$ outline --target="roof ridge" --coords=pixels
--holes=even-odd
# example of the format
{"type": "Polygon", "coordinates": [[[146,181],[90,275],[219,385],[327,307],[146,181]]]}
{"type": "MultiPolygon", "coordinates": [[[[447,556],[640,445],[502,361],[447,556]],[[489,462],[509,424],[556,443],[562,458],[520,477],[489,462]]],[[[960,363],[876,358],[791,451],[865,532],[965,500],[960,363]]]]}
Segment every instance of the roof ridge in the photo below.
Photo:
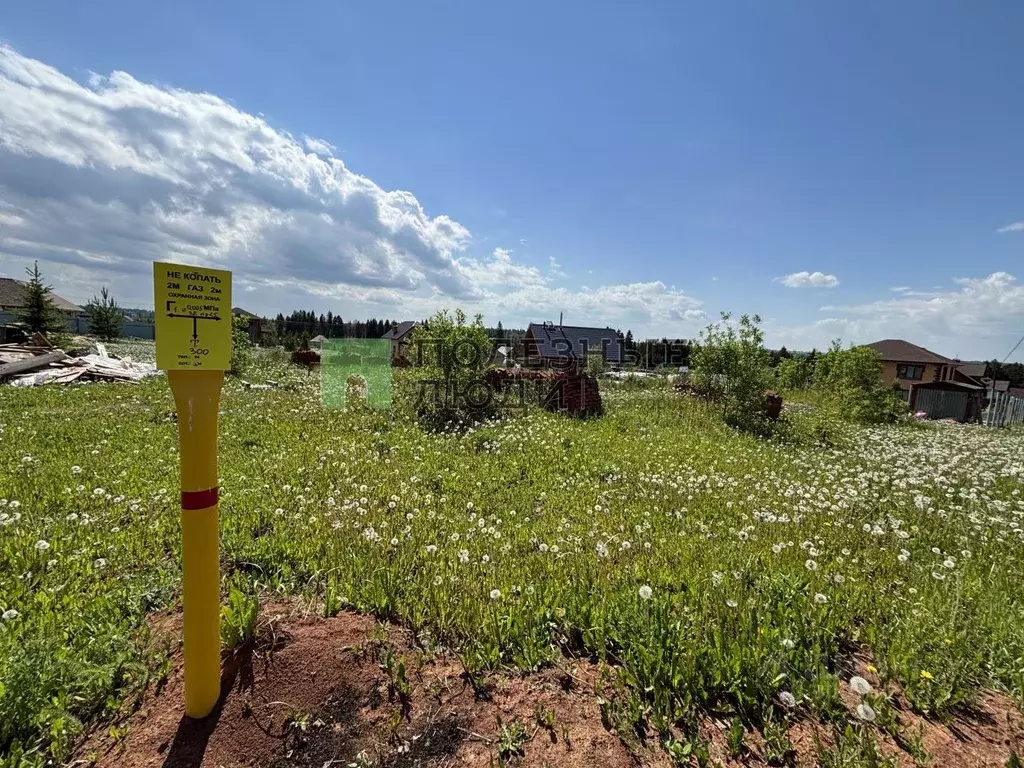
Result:
{"type": "Polygon", "coordinates": [[[890,338],[873,342],[866,345],[877,350],[886,360],[900,362],[900,351],[905,352],[907,357],[903,362],[917,362],[937,364],[962,364],[958,361],[904,339],[894,339],[890,338]],[[913,357],[922,357],[926,359],[916,361],[913,357]]]}

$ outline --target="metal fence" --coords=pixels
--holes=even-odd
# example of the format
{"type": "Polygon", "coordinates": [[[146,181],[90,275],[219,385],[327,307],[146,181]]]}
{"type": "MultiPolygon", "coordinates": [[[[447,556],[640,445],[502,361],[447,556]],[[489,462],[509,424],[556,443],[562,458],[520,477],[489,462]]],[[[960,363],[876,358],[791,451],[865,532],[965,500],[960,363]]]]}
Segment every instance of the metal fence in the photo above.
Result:
{"type": "Polygon", "coordinates": [[[961,420],[969,417],[968,410],[968,395],[963,392],[957,392],[918,388],[916,392],[914,407],[916,411],[925,411],[931,419],[942,419],[951,418],[961,420]]]}
{"type": "MultiPolygon", "coordinates": [[[[155,326],[151,323],[140,323],[125,321],[122,325],[120,336],[125,337],[145,339],[155,339],[155,326]]],[[[89,324],[88,319],[85,315],[72,316],[67,317],[68,330],[72,333],[85,335],[89,333],[89,324]]],[[[0,312],[0,325],[7,323],[15,323],[19,320],[15,314],[0,312]]]]}
{"type": "MultiPolygon", "coordinates": [[[[155,325],[152,323],[138,323],[126,321],[121,326],[120,337],[126,337],[148,339],[155,339],[155,325]]],[[[77,334],[85,334],[89,333],[89,325],[88,318],[84,316],[74,316],[69,318],[68,323],[70,331],[77,334]]]]}
{"type": "Polygon", "coordinates": [[[1024,423],[1024,398],[1014,397],[1005,392],[989,392],[989,405],[982,413],[982,423],[986,426],[998,427],[1024,423]]]}

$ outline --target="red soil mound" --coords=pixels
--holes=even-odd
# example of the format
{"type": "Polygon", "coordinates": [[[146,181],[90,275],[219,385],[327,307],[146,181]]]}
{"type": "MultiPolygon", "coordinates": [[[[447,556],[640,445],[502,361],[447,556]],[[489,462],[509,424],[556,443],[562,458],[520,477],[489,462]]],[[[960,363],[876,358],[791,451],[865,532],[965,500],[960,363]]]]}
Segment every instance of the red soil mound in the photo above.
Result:
{"type": "Polygon", "coordinates": [[[126,720],[127,734],[116,740],[106,731],[87,742],[79,757],[102,768],[237,768],[243,766],[345,768],[365,752],[368,765],[400,768],[498,765],[500,741],[497,719],[508,728],[518,723],[526,730],[520,754],[507,754],[517,765],[568,768],[599,765],[609,768],[669,765],[657,747],[628,750],[614,734],[604,730],[594,691],[598,669],[586,663],[521,678],[495,676],[487,681],[482,698],[467,681],[460,666],[445,659],[432,659],[412,649],[406,631],[376,627],[372,619],[344,613],[336,618],[305,620],[293,617],[277,624],[272,638],[256,643],[257,650],[235,654],[225,660],[221,700],[213,713],[201,722],[184,718],[180,651],[167,681],[145,695],[141,708],[126,720]],[[405,693],[384,668],[390,655],[393,671],[401,660],[409,686],[405,693]],[[551,728],[538,724],[538,709],[550,714],[551,728]]]}
{"type": "MultiPolygon", "coordinates": [[[[503,765],[557,768],[667,766],[671,763],[654,739],[643,744],[632,732],[623,738],[603,726],[596,688],[600,672],[596,665],[575,660],[527,677],[491,676],[474,691],[460,665],[445,656],[431,656],[415,648],[408,632],[350,613],[327,619],[297,616],[288,605],[264,608],[264,631],[254,646],[225,658],[221,699],[213,714],[201,722],[184,718],[180,648],[174,653],[171,674],[144,695],[140,707],[115,728],[96,733],[81,749],[78,763],[108,768],[235,768],[258,766],[277,768],[346,768],[351,764],[381,768],[485,768],[503,765]]],[[[986,693],[977,709],[948,724],[934,723],[911,713],[899,693],[895,692],[900,734],[918,735],[932,766],[1004,767],[1012,749],[1024,754],[1024,717],[1007,697],[986,693]]],[[[733,758],[727,746],[728,719],[705,721],[700,728],[714,764],[727,767],[767,765],[765,742],[758,733],[746,732],[742,756],[733,758]]],[[[833,745],[832,729],[806,720],[796,720],[786,733],[794,748],[787,758],[793,766],[818,766],[818,744],[833,745]]],[[[880,730],[874,730],[882,752],[907,768],[916,764],[908,749],[880,730]]],[[[180,637],[179,615],[153,617],[154,635],[180,637]]],[[[856,658],[842,676],[862,675],[877,689],[879,684],[864,658],[856,658]]],[[[851,712],[860,699],[843,683],[843,700],[851,712]]]]}

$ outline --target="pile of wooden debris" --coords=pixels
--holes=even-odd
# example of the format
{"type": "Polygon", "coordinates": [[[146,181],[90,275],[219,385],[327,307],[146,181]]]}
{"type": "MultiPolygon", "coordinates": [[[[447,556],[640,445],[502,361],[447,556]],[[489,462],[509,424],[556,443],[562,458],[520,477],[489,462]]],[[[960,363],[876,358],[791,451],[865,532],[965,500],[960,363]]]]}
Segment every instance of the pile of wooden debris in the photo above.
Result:
{"type": "Polygon", "coordinates": [[[548,410],[567,413],[580,418],[603,416],[603,407],[597,379],[574,367],[566,370],[543,370],[491,368],[485,372],[483,379],[493,393],[514,392],[520,387],[524,397],[528,386],[527,382],[535,382],[534,391],[538,393],[540,403],[548,410]]]}
{"type": "Polygon", "coordinates": [[[85,351],[69,353],[53,347],[42,334],[35,334],[26,343],[0,344],[0,381],[8,380],[12,386],[30,387],[48,383],[66,384],[77,381],[137,381],[158,372],[152,363],[139,363],[110,356],[102,343],[97,343],[97,352],[85,351]]]}

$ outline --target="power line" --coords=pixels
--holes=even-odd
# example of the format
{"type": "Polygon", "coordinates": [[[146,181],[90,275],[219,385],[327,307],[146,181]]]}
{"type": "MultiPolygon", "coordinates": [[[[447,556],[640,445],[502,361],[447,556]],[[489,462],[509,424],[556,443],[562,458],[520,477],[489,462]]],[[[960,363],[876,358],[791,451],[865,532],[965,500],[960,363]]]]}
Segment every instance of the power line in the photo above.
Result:
{"type": "Polygon", "coordinates": [[[1021,344],[1024,340],[1024,335],[1014,346],[1008,354],[1002,361],[1001,364],[1005,364],[1009,357],[1013,355],[1013,354],[1021,344]]]}

